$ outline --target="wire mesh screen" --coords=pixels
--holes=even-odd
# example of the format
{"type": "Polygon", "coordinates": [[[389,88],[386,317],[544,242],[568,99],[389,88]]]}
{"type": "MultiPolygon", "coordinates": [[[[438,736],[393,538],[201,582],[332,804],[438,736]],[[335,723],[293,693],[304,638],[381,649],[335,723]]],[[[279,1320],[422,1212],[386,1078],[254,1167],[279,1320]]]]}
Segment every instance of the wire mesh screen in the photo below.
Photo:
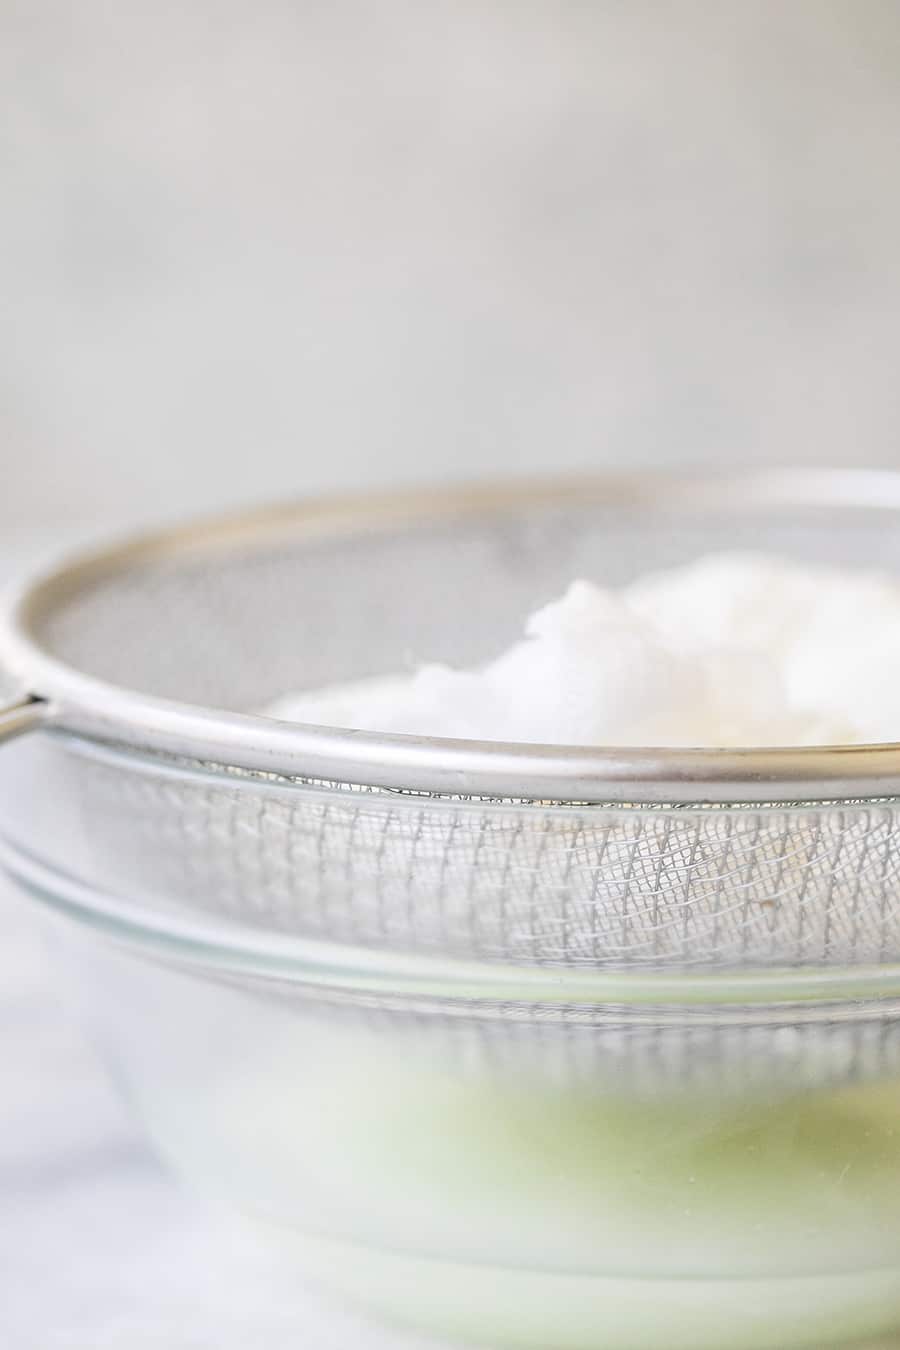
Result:
{"type": "MultiPolygon", "coordinates": [[[[890,800],[807,805],[628,808],[454,798],[372,790],[231,772],[226,765],[199,772],[149,756],[142,761],[91,752],[72,742],[42,776],[28,807],[32,819],[45,821],[34,851],[46,855],[48,839],[67,838],[86,880],[127,899],[150,894],[160,903],[213,912],[269,929],[379,947],[458,953],[517,963],[674,967],[883,962],[900,958],[898,807],[890,800]],[[73,807],[81,824],[73,840],[73,807]]],[[[476,661],[497,652],[518,631],[523,614],[580,575],[608,584],[721,547],[763,549],[806,558],[900,566],[900,534],[891,513],[733,502],[702,510],[692,499],[672,505],[663,491],[654,507],[613,505],[586,494],[446,516],[375,523],[355,532],[315,531],[288,522],[249,538],[128,555],[128,565],[65,586],[38,624],[37,636],[54,655],[87,673],[137,691],[210,707],[252,710],[290,689],[398,669],[418,660],[476,661]]],[[[141,727],[134,724],[130,744],[141,749],[141,727]]]]}
{"type": "Polygon", "coordinates": [[[273,930],[391,949],[448,952],[508,962],[598,966],[670,966],[876,963],[900,958],[900,819],[892,803],[850,803],[838,806],[699,809],[633,809],[477,802],[180,773],[163,764],[136,773],[124,763],[93,756],[75,758],[76,793],[84,831],[104,883],[132,895],[138,880],[140,892],[273,930]]]}

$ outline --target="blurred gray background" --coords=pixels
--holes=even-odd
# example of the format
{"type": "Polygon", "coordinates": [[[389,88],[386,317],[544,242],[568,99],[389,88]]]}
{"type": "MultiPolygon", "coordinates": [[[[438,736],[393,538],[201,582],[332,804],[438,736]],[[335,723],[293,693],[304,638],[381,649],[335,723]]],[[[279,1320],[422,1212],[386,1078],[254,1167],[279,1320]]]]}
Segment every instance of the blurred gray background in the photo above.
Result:
{"type": "Polygon", "coordinates": [[[621,0],[426,0],[178,0],[0,0],[0,456],[0,527],[89,519],[111,524],[328,487],[630,462],[762,461],[900,462],[897,354],[900,335],[900,7],[889,0],[621,0]]]}

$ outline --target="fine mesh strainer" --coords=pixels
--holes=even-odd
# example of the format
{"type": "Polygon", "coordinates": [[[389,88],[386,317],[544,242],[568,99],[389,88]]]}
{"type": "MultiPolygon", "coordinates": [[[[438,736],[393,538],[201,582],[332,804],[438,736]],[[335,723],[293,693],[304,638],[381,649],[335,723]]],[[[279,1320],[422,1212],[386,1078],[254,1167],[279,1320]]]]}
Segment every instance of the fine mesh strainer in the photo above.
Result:
{"type": "Polygon", "coordinates": [[[30,582],[11,599],[0,630],[0,661],[12,689],[0,727],[0,858],[31,892],[81,922],[53,926],[94,1039],[165,1154],[279,1245],[303,1276],[429,1334],[509,1350],[805,1350],[844,1347],[900,1328],[900,745],[737,751],[566,747],[456,742],[291,725],[253,712],[286,691],[390,672],[422,660],[476,664],[517,637],[524,615],[582,575],[611,585],[720,547],[764,549],[812,560],[900,569],[900,475],[835,472],[599,479],[300,507],[132,543],[30,582]]]}
{"type": "Polygon", "coordinates": [[[58,867],[79,883],[142,898],[181,916],[215,912],[246,928],[400,952],[433,952],[521,965],[621,970],[875,965],[900,960],[900,746],[718,751],[501,745],[363,733],[283,723],[251,711],[290,689],[390,671],[423,659],[470,664],[494,654],[519,632],[523,616],[580,575],[613,584],[719,547],[767,549],[802,558],[900,568],[900,476],[853,472],[785,472],[748,475],[594,479],[298,507],[152,538],[74,563],[26,586],[11,600],[0,637],[0,660],[25,695],[9,701],[3,735],[40,727],[50,732],[9,750],[20,758],[4,810],[6,856],[58,867]],[[53,787],[38,809],[20,784],[37,778],[53,787]],[[142,754],[146,770],[136,774],[122,748],[142,754]]]}

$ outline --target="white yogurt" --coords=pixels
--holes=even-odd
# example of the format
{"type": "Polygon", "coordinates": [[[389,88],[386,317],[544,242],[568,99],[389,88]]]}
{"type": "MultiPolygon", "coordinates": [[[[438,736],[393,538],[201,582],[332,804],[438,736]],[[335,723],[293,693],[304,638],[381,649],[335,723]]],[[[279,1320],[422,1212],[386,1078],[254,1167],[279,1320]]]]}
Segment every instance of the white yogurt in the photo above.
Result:
{"type": "Polygon", "coordinates": [[[755,554],[715,554],[684,567],[651,575],[617,592],[575,580],[564,596],[529,617],[523,639],[477,671],[427,663],[412,673],[378,677],[285,696],[266,708],[271,717],[369,730],[493,740],[586,745],[737,746],[862,743],[900,738],[900,582],[883,574],[796,563],[755,554]]]}

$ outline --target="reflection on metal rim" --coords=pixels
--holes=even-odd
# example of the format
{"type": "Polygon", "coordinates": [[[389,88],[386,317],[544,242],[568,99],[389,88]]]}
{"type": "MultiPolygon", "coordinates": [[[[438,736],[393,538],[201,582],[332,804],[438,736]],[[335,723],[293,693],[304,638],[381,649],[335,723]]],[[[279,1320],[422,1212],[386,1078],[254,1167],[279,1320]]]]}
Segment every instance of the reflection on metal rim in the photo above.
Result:
{"type": "MultiPolygon", "coordinates": [[[[81,735],[210,763],[289,776],[443,794],[541,801],[670,804],[854,800],[900,796],[900,744],[736,750],[641,748],[593,748],[461,741],[295,725],[260,716],[204,708],[147,695],[93,678],[55,659],[39,642],[40,618],[91,581],[146,560],[204,554],[271,541],[287,531],[314,539],[330,533],[363,532],[436,520],[514,512],[530,505],[594,502],[667,517],[687,510],[717,513],[806,509],[900,516],[900,473],[846,470],[754,472],[623,475],[462,488],[303,504],[161,533],[84,557],[21,586],[0,618],[0,662],[32,694],[48,702],[46,721],[81,735]]],[[[31,703],[16,704],[19,716],[37,722],[31,703]]]]}

